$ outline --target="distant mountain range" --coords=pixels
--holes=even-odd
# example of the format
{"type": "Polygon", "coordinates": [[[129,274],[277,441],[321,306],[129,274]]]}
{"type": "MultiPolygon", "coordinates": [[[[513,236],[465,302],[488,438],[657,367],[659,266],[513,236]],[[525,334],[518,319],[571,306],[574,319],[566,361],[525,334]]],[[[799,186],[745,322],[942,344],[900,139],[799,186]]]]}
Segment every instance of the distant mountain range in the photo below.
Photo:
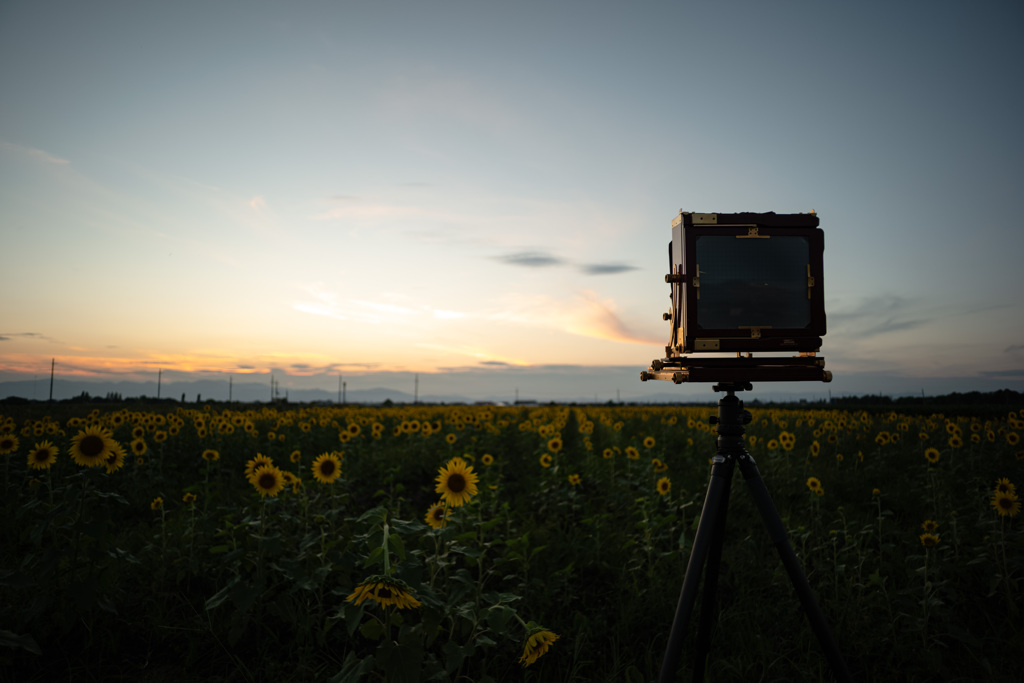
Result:
{"type": "MultiPolygon", "coordinates": [[[[337,404],[342,397],[345,403],[374,405],[390,401],[397,404],[425,403],[470,404],[481,402],[512,403],[509,397],[468,396],[456,393],[418,395],[391,388],[380,387],[365,389],[345,390],[343,395],[321,389],[277,388],[276,397],[271,396],[271,385],[263,383],[234,383],[222,380],[167,381],[158,386],[156,382],[66,380],[54,379],[52,399],[60,401],[79,398],[86,394],[93,399],[162,399],[193,403],[208,400],[246,403],[269,402],[274,398],[294,403],[316,403],[337,404]]],[[[1008,405],[1015,409],[1024,406],[1024,393],[1006,389],[983,392],[957,392],[925,396],[924,392],[892,396],[874,393],[837,395],[834,400],[835,405],[852,408],[862,405],[892,404],[902,406],[917,404],[971,404],[1008,405]]],[[[809,397],[796,386],[787,387],[790,391],[773,388],[762,389],[742,396],[745,401],[752,403],[814,403],[832,400],[831,393],[815,384],[816,392],[809,397]]],[[[707,391],[681,393],[670,391],[622,398],[626,402],[715,404],[721,396],[706,385],[696,387],[707,391]]],[[[0,401],[11,398],[44,401],[50,398],[50,382],[48,378],[34,381],[0,381],[0,401]]],[[[529,396],[523,396],[523,403],[604,403],[608,401],[584,396],[531,401],[529,396]]]]}

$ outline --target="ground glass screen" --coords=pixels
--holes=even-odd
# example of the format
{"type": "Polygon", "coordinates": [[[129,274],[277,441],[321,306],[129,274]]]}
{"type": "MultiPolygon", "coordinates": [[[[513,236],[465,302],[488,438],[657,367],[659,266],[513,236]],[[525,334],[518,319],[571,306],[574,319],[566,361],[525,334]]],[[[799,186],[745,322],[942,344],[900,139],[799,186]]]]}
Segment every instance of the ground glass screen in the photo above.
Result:
{"type": "Polygon", "coordinates": [[[811,324],[811,302],[808,296],[808,270],[810,246],[806,237],[773,235],[767,238],[738,238],[733,235],[700,235],[695,239],[695,252],[699,278],[696,325],[703,329],[732,329],[748,327],[785,329],[805,329],[811,324]]]}

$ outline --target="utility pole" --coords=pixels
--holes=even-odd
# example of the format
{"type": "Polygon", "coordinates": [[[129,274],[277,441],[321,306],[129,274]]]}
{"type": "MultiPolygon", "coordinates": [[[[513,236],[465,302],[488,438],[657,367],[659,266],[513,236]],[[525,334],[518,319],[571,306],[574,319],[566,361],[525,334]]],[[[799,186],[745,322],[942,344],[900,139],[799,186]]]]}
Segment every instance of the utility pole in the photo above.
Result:
{"type": "Polygon", "coordinates": [[[232,400],[233,386],[233,376],[229,376],[229,404],[232,400]]]}
{"type": "Polygon", "coordinates": [[[414,404],[419,402],[418,401],[418,382],[419,384],[418,372],[415,376],[414,393],[414,404]]]}
{"type": "Polygon", "coordinates": [[[341,404],[342,402],[343,382],[341,373],[339,374],[338,397],[338,403],[341,404]]]}
{"type": "Polygon", "coordinates": [[[158,384],[157,399],[159,399],[161,395],[162,372],[162,369],[158,369],[158,384]]]}
{"type": "Polygon", "coordinates": [[[342,396],[342,403],[345,404],[346,402],[347,382],[343,382],[342,385],[343,389],[342,396]]]}
{"type": "Polygon", "coordinates": [[[50,384],[49,401],[52,402],[53,400],[54,370],[55,364],[55,359],[51,359],[51,371],[50,384]]]}

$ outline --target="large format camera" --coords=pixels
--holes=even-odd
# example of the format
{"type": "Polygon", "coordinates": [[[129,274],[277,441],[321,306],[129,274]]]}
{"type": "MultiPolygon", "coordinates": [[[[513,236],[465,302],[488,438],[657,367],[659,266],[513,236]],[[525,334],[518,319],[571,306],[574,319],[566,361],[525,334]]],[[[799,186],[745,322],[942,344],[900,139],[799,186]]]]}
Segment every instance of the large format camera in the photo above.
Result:
{"type": "Polygon", "coordinates": [[[665,279],[671,286],[671,310],[663,316],[670,322],[671,333],[665,359],[655,360],[641,378],[677,382],[831,381],[831,373],[824,370],[824,360],[816,356],[826,332],[823,285],[824,237],[816,214],[734,213],[681,213],[672,221],[672,240],[669,246],[669,272],[665,279]],[[753,356],[754,352],[790,352],[791,356],[753,356]],[[722,358],[722,352],[735,355],[722,358]]]}

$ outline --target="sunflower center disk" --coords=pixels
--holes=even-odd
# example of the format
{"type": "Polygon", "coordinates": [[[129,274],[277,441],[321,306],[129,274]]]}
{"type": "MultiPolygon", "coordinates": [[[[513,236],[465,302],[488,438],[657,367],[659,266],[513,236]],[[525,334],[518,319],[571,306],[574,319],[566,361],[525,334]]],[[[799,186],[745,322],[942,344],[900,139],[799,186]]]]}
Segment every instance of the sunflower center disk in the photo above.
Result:
{"type": "Polygon", "coordinates": [[[466,481],[463,475],[455,473],[450,475],[447,481],[447,488],[454,493],[460,493],[466,489],[466,481]]]}
{"type": "Polygon", "coordinates": [[[96,457],[102,453],[104,442],[99,436],[89,435],[82,439],[79,446],[82,453],[83,454],[88,457],[96,457]]]}

